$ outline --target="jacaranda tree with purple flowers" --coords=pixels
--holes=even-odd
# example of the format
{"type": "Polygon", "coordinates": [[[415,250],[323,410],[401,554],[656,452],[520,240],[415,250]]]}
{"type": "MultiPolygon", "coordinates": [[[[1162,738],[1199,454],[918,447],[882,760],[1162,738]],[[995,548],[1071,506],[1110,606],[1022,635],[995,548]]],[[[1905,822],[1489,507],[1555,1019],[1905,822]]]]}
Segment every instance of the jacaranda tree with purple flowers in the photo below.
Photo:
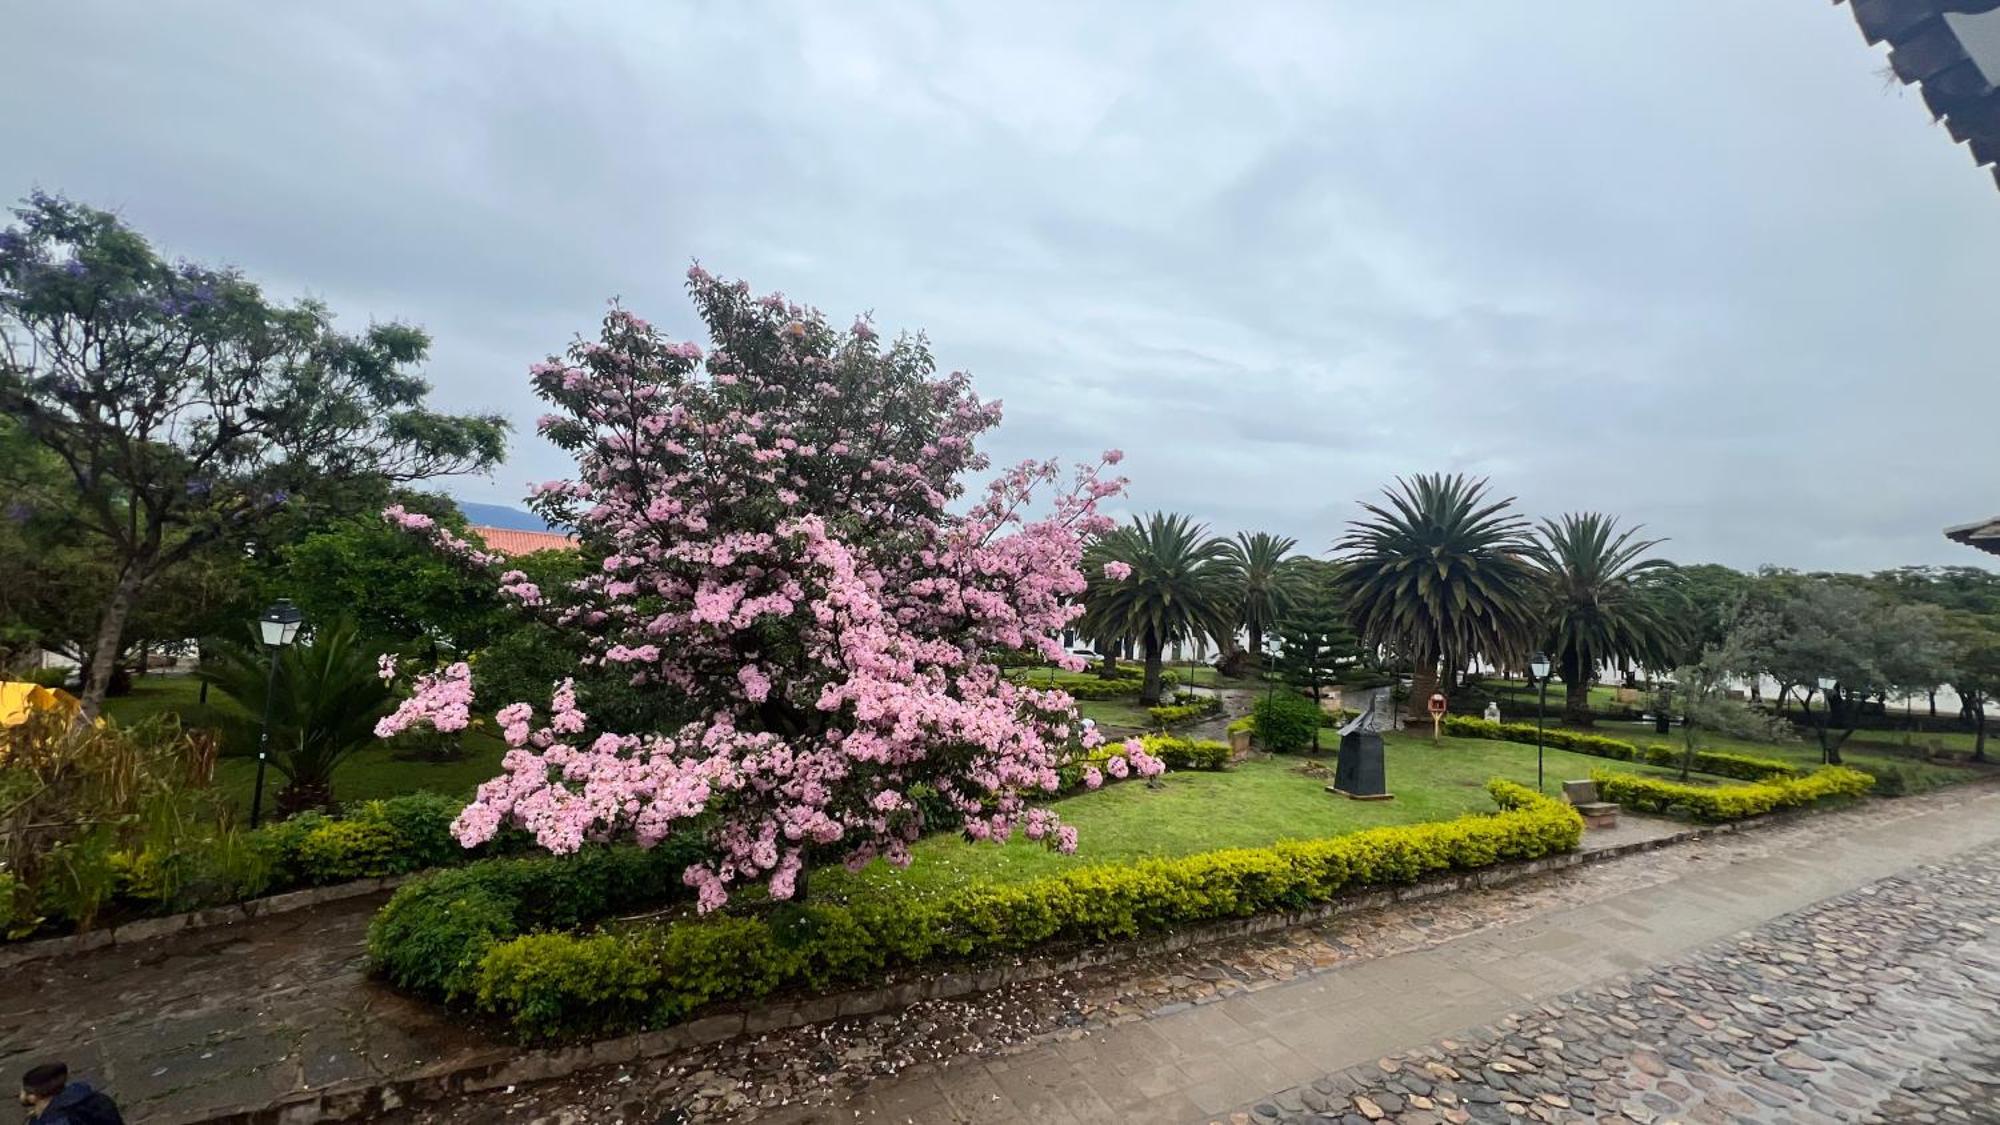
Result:
{"type": "MultiPolygon", "coordinates": [[[[1060,631],[1080,611],[1082,539],[1109,527],[1096,504],[1123,488],[1099,469],[1032,462],[996,473],[976,496],[962,498],[967,479],[990,469],[973,440],[1000,420],[998,405],[977,399],[965,374],[938,375],[922,339],[883,341],[864,319],[841,331],[814,310],[693,269],[688,284],[711,347],[673,341],[623,308],[608,313],[600,336],[533,368],[535,390],[555,408],[539,430],[577,458],[576,479],[539,485],[531,502],[553,524],[574,529],[597,569],[564,589],[544,589],[422,517],[393,509],[387,514],[472,564],[493,568],[503,593],[578,637],[590,663],[672,701],[683,721],[660,730],[609,729],[564,681],[546,701],[507,701],[495,714],[512,749],[456,825],[461,841],[474,845],[512,822],[556,852],[627,834],[646,845],[690,828],[708,835],[712,858],[683,873],[704,911],[722,905],[736,886],[761,883],[775,899],[792,899],[809,867],[828,860],[905,862],[924,825],[919,786],[953,808],[972,838],[1004,840],[1014,833],[1072,850],[1076,832],[1027,800],[1057,788],[1058,768],[1101,739],[1082,730],[1067,695],[1011,684],[983,657],[996,648],[1033,651],[1065,664],[1060,631]]],[[[455,676],[431,676],[381,729],[390,734],[462,700],[467,686],[455,676]]],[[[1160,769],[1134,742],[1124,757],[1142,775],[1160,769]]]]}
{"type": "Polygon", "coordinates": [[[17,222],[0,233],[0,411],[59,459],[73,492],[47,506],[100,548],[111,576],[102,598],[83,683],[84,713],[95,716],[108,688],[133,606],[160,576],[217,544],[248,543],[291,505],[320,503],[353,490],[487,468],[503,452],[506,424],[496,416],[446,416],[424,406],[428,385],[410,370],[424,358],[429,340],[418,328],[380,323],[357,335],[338,333],[319,303],[274,304],[238,272],[163,260],[141,235],[111,214],[37,192],[15,211],[17,222]]]}

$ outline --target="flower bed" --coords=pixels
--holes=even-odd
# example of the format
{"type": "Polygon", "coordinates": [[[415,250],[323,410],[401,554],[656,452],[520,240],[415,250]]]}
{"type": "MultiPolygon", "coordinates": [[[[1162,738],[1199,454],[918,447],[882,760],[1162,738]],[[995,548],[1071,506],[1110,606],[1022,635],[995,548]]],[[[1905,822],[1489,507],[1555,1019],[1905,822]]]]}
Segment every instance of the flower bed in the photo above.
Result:
{"type": "MultiPolygon", "coordinates": [[[[1684,752],[1665,745],[1642,746],[1622,740],[1560,728],[1543,728],[1538,735],[1546,746],[1613,760],[1630,761],[1671,768],[1680,766],[1684,752]]],[[[1806,771],[1783,760],[1720,752],[1696,751],[1692,767],[1697,772],[1750,781],[1801,777],[1806,771]]],[[[1536,744],[1539,729],[1532,724],[1495,722],[1480,718],[1447,716],[1443,723],[1444,733],[1454,736],[1536,744]]]]}
{"type": "MultiPolygon", "coordinates": [[[[1496,779],[1487,786],[1502,812],[1426,824],[1379,828],[1335,837],[1126,864],[1097,866],[1015,884],[974,884],[925,898],[897,895],[795,907],[758,917],[718,915],[609,933],[526,932],[537,927],[570,924],[529,907],[526,896],[575,879],[516,875],[497,891],[475,876],[481,864],[406,885],[371,929],[370,953],[379,969],[408,989],[495,1015],[526,1040],[670,1025],[710,1002],[761,997],[783,988],[819,989],[874,977],[887,969],[1014,953],[1051,945],[1111,941],[1207,921],[1310,906],[1363,886],[1412,882],[1427,875],[1543,856],[1575,847],[1583,829],[1575,810],[1514,784],[1496,779]]],[[[572,916],[586,913],[566,898],[572,916]]]]}
{"type": "Polygon", "coordinates": [[[1698,820],[1712,822],[1746,818],[1785,808],[1805,807],[1827,800],[1866,797],[1875,782],[1869,774],[1842,767],[1826,767],[1805,776],[1782,778],[1735,786],[1694,786],[1610,771],[1594,770],[1591,775],[1602,798],[1631,810],[1662,813],[1682,812],[1698,820]]]}
{"type": "MultiPolygon", "coordinates": [[[[434,794],[419,793],[357,803],[337,817],[310,811],[251,831],[186,841],[172,850],[155,848],[113,852],[106,858],[105,877],[111,881],[105,916],[122,922],[244,902],[271,894],[460,864],[520,845],[514,834],[479,849],[466,849],[449,830],[464,802],[434,794]]],[[[61,906],[17,882],[10,873],[0,872],[0,932],[18,940],[77,929],[61,906]]]]}

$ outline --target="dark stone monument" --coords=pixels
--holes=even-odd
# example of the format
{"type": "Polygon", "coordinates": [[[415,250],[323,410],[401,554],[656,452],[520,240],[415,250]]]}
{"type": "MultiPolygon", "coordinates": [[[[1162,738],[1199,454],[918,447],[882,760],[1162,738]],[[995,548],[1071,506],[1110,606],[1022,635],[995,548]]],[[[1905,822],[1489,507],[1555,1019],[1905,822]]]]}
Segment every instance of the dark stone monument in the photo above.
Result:
{"type": "Polygon", "coordinates": [[[1386,791],[1382,736],[1372,726],[1375,701],[1372,696],[1368,708],[1340,730],[1340,738],[1334,783],[1327,790],[1355,799],[1368,800],[1385,800],[1393,797],[1386,791]]]}

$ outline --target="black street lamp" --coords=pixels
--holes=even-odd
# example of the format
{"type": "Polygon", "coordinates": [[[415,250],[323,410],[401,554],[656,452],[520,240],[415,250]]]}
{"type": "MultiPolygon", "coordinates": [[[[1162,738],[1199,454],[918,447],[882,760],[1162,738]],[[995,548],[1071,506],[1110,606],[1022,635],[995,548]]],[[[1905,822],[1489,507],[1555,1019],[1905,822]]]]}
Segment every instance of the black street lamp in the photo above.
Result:
{"type": "Polygon", "coordinates": [[[1822,751],[1822,764],[1828,764],[1830,760],[1827,747],[1827,738],[1831,707],[1832,693],[1837,686],[1836,678],[1822,676],[1816,680],[1823,696],[1819,725],[1819,739],[1822,751]]]}
{"type": "Polygon", "coordinates": [[[1537,790],[1542,793],[1544,786],[1544,728],[1548,679],[1551,669],[1550,659],[1546,653],[1538,651],[1530,657],[1530,672],[1538,682],[1539,694],[1537,718],[1537,790]]]}
{"type": "Polygon", "coordinates": [[[259,826],[266,768],[272,702],[275,694],[278,668],[282,650],[294,642],[303,620],[302,614],[289,599],[281,599],[267,609],[258,622],[261,639],[269,653],[269,666],[260,732],[256,779],[250,823],[252,830],[259,826]]]}

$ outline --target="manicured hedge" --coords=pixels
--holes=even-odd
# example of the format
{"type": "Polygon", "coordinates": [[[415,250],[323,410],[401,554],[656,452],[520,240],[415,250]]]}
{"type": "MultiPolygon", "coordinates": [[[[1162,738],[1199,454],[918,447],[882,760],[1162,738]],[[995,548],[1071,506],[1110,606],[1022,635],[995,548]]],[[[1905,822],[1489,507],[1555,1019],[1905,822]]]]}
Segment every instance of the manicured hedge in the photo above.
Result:
{"type": "Polygon", "coordinates": [[[1146,752],[1160,758],[1171,771],[1196,770],[1215,771],[1225,769],[1231,758],[1231,749],[1228,743],[1214,740],[1194,740],[1172,735],[1155,733],[1142,736],[1141,743],[1146,752]]]}
{"type": "Polygon", "coordinates": [[[450,834],[450,826],[464,802],[428,792],[397,797],[356,803],[337,818],[310,811],[259,829],[250,836],[253,844],[271,858],[271,889],[327,884],[363,878],[403,874],[428,868],[465,862],[491,852],[467,850],[450,834]]]}
{"type": "Polygon", "coordinates": [[[1827,767],[1801,777],[1783,778],[1743,785],[1709,787],[1688,785],[1622,773],[1594,770],[1591,775],[1603,799],[1632,810],[1652,812],[1683,812],[1698,820],[1714,822],[1757,816],[1777,809],[1809,806],[1824,800],[1867,796],[1875,780],[1865,773],[1842,767],[1827,767]]]}
{"type": "Polygon", "coordinates": [[[1178,696],[1173,704],[1148,708],[1148,715],[1152,722],[1163,727],[1193,720],[1213,713],[1221,709],[1220,697],[1185,694],[1178,696]]]}
{"type": "Polygon", "coordinates": [[[395,984],[428,995],[452,997],[467,993],[483,956],[496,944],[537,929],[577,927],[626,910],[646,908],[688,896],[680,874],[702,856],[698,841],[675,838],[653,848],[595,847],[570,855],[488,859],[425,876],[401,886],[370,924],[367,945],[372,965],[395,984]]]}
{"type": "Polygon", "coordinates": [[[887,969],[941,960],[1016,954],[1052,943],[1104,942],[1202,922],[1312,906],[1359,887],[1410,882],[1428,875],[1538,857],[1576,847],[1583,827],[1573,808],[1497,779],[1487,787],[1504,812],[1432,823],[1380,828],[1330,838],[1078,869],[1061,875],[1013,884],[973,884],[928,899],[898,895],[792,908],[756,917],[717,916],[605,933],[516,933],[561,922],[510,918],[493,892],[460,908],[434,887],[450,875],[465,883],[480,865],[433,877],[421,892],[405,888],[371,932],[370,953],[397,982],[435,997],[472,1005],[503,1020],[525,1039],[612,1033],[669,1024],[712,1002],[760,997],[784,987],[822,988],[873,978],[887,969]]]}
{"type": "MultiPolygon", "coordinates": [[[[1639,762],[1674,769],[1682,763],[1682,750],[1657,744],[1644,747],[1622,740],[1560,728],[1545,728],[1541,733],[1544,744],[1550,747],[1614,760],[1639,762]]],[[[1723,752],[1696,751],[1692,768],[1699,772],[1750,781],[1801,776],[1805,771],[1785,761],[1723,752]]],[[[1534,745],[1537,740],[1537,729],[1533,724],[1497,722],[1471,717],[1447,716],[1443,723],[1444,732],[1452,736],[1518,742],[1534,745]]]]}

